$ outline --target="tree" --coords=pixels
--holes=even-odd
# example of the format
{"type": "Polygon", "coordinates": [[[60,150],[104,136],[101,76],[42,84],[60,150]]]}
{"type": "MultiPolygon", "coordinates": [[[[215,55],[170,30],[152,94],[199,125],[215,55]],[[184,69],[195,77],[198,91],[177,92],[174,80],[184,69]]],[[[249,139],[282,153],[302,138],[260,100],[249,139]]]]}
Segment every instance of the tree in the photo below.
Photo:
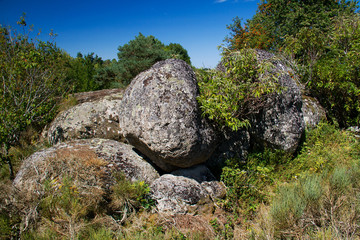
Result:
{"type": "Polygon", "coordinates": [[[323,32],[328,31],[334,17],[342,13],[353,14],[357,8],[358,1],[349,0],[342,0],[338,1],[330,0],[306,0],[302,1],[294,0],[261,0],[257,11],[253,18],[247,21],[243,26],[239,18],[235,18],[233,23],[227,27],[231,32],[230,37],[226,38],[230,48],[234,49],[249,48],[258,48],[266,50],[279,50],[283,45],[284,41],[287,36],[295,36],[301,29],[305,28],[309,29],[316,28],[323,32]]]}
{"type": "Polygon", "coordinates": [[[149,68],[154,64],[159,61],[164,60],[170,58],[170,54],[164,50],[165,45],[153,36],[149,36],[145,37],[143,34],[139,33],[139,35],[135,37],[135,39],[124,45],[119,47],[118,57],[119,71],[119,77],[123,83],[127,85],[136,75],[145,70],[149,68]]]}
{"type": "Polygon", "coordinates": [[[95,77],[96,81],[106,88],[117,87],[123,87],[129,84],[134,77],[141,72],[150,68],[154,64],[159,61],[171,58],[176,58],[184,60],[189,64],[191,64],[189,55],[185,49],[179,44],[175,43],[171,43],[167,46],[153,36],[149,36],[145,37],[143,34],[139,33],[140,34],[128,43],[118,48],[118,61],[113,61],[103,67],[98,69],[95,77]]]}
{"type": "Polygon", "coordinates": [[[16,144],[19,139],[20,134],[27,126],[32,125],[41,126],[55,116],[58,97],[67,93],[69,84],[65,82],[65,76],[63,52],[51,42],[46,42],[30,39],[31,26],[27,34],[25,28],[27,25],[23,16],[18,23],[24,30],[24,34],[18,34],[14,28],[0,25],[0,77],[1,81],[0,92],[0,142],[1,148],[0,155],[2,164],[5,163],[9,164],[10,178],[14,177],[11,161],[8,151],[10,147],[16,144]]]}
{"type": "Polygon", "coordinates": [[[79,52],[76,58],[70,60],[70,68],[68,74],[68,78],[72,79],[74,83],[74,92],[81,92],[92,91],[97,90],[101,88],[101,83],[97,82],[95,77],[97,70],[101,68],[103,64],[102,59],[93,53],[88,54],[84,56],[79,52]]]}
{"type": "Polygon", "coordinates": [[[183,48],[180,44],[176,43],[170,43],[169,45],[165,46],[165,51],[168,51],[170,54],[171,58],[180,59],[184,60],[186,62],[190,65],[191,65],[190,57],[189,56],[187,50],[183,48]]]}

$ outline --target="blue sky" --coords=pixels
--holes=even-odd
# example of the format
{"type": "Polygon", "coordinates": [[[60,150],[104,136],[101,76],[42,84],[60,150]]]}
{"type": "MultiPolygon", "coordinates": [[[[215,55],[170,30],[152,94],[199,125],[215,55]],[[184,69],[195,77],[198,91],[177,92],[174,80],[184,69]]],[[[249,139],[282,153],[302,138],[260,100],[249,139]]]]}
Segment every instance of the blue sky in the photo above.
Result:
{"type": "Polygon", "coordinates": [[[41,29],[44,37],[52,28],[57,35],[56,44],[75,58],[78,51],[84,54],[93,52],[104,59],[110,59],[117,58],[118,47],[127,43],[141,32],[144,36],[152,35],[165,44],[174,43],[179,43],[188,51],[193,65],[197,67],[215,67],[221,57],[217,48],[229,33],[225,26],[232,23],[232,19],[237,16],[244,19],[250,18],[255,14],[259,0],[184,0],[180,1],[174,0],[142,1],[132,0],[89,0],[85,1],[53,0],[44,1],[40,0],[0,0],[0,23],[4,25],[15,25],[20,16],[25,12],[27,22],[34,25],[35,30],[41,29]]]}

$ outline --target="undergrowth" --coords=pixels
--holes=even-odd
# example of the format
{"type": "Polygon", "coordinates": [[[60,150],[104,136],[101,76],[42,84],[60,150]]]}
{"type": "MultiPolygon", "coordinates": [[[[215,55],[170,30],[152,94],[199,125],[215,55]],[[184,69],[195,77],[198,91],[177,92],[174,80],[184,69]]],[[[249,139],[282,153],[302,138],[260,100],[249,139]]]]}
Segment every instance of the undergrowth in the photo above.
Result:
{"type": "MultiPolygon", "coordinates": [[[[359,195],[360,181],[360,148],[358,140],[350,132],[341,130],[327,123],[321,123],[317,128],[306,133],[306,140],[297,155],[287,154],[279,150],[268,150],[250,153],[246,162],[230,158],[222,171],[221,179],[227,186],[227,197],[217,202],[218,207],[226,211],[217,214],[193,216],[188,215],[167,217],[152,211],[155,202],[149,198],[149,187],[142,182],[128,182],[122,174],[114,174],[115,184],[106,192],[99,181],[103,176],[102,166],[105,164],[87,149],[80,148],[76,153],[60,152],[50,165],[44,164],[44,171],[47,171],[47,179],[41,183],[43,194],[38,198],[16,197],[11,190],[11,183],[7,178],[3,178],[0,187],[2,193],[0,219],[1,239],[158,239],[355,239],[360,237],[360,199],[359,195]]],[[[23,144],[21,148],[12,149],[13,156],[21,159],[34,152],[33,146],[23,144]]]]}

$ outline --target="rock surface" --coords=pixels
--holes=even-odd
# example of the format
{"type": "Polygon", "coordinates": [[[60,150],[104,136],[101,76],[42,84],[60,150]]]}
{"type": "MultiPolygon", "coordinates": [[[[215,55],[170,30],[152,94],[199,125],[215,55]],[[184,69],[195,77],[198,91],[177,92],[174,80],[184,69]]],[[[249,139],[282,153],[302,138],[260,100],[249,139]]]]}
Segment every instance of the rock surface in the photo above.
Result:
{"type": "Polygon", "coordinates": [[[302,97],[303,101],[302,110],[306,127],[310,129],[314,128],[319,124],[321,120],[325,120],[326,118],[326,113],[325,109],[321,106],[317,99],[307,96],[303,95],[302,97]]]}
{"type": "Polygon", "coordinates": [[[122,92],[120,91],[104,97],[102,94],[99,100],[99,94],[95,95],[98,97],[88,97],[89,102],[84,102],[60,113],[43,133],[43,135],[51,144],[55,144],[64,141],[72,139],[104,138],[109,139],[120,140],[123,138],[119,124],[119,112],[117,112],[118,107],[121,103],[122,96],[122,92]],[[94,99],[94,98],[98,100],[90,102],[90,99],[94,99]]]}
{"type": "MultiPolygon", "coordinates": [[[[151,192],[151,197],[157,201],[157,208],[159,212],[183,213],[187,212],[188,208],[192,205],[199,203],[201,200],[205,200],[207,198],[221,198],[225,196],[226,189],[222,182],[214,181],[204,181],[200,183],[193,178],[182,176],[178,176],[171,174],[165,174],[160,177],[153,182],[150,186],[151,192]]],[[[191,169],[189,174],[194,176],[194,169],[191,169]]],[[[203,168],[201,166],[198,170],[203,168]]]]}
{"type": "Polygon", "coordinates": [[[196,98],[199,93],[195,75],[191,67],[182,60],[170,59],[156,63],[151,69],[141,73],[134,79],[126,90],[121,105],[118,106],[122,115],[120,122],[120,126],[127,140],[162,169],[169,172],[179,168],[186,168],[206,161],[216,146],[216,135],[214,130],[200,117],[201,113],[196,98]]]}
{"type": "Polygon", "coordinates": [[[47,149],[37,152],[25,159],[13,183],[18,190],[32,194],[41,191],[45,180],[53,180],[67,176],[72,177],[81,187],[89,183],[86,182],[94,182],[97,188],[101,188],[104,192],[108,192],[110,188],[114,183],[114,173],[121,172],[131,181],[140,180],[150,184],[160,176],[155,169],[134,151],[131,146],[116,141],[105,139],[87,139],[85,140],[78,140],[59,144],[47,149]],[[96,177],[96,182],[93,181],[96,177]]]}
{"type": "Polygon", "coordinates": [[[251,127],[250,132],[253,143],[261,147],[265,146],[270,148],[281,149],[290,152],[294,152],[297,148],[305,128],[304,120],[302,110],[302,99],[299,85],[290,75],[293,71],[272,54],[262,50],[256,50],[258,62],[268,61],[272,63],[274,67],[271,71],[271,73],[279,74],[278,78],[278,82],[282,88],[281,94],[272,94],[267,98],[263,108],[255,115],[251,118],[251,127]]]}

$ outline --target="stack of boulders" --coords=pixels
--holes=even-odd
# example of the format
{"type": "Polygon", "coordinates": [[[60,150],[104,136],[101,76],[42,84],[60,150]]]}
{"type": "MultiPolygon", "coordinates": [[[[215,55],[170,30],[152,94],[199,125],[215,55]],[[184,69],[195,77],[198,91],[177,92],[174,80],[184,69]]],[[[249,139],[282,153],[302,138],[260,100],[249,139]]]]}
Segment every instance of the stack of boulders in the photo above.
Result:
{"type": "MultiPolygon", "coordinates": [[[[51,165],[51,160],[65,152],[75,152],[85,148],[88,154],[75,154],[78,158],[86,158],[86,155],[93,155],[105,162],[101,167],[106,174],[101,177],[103,192],[107,193],[115,182],[113,173],[120,171],[131,181],[141,180],[149,184],[152,198],[156,200],[158,212],[186,212],[189,206],[196,204],[205,199],[222,198],[225,194],[225,186],[215,177],[227,158],[237,157],[245,161],[250,146],[270,147],[294,152],[298,146],[305,128],[304,111],[308,119],[315,114],[305,110],[299,86],[291,77],[289,73],[291,70],[279,61],[272,60],[274,55],[261,51],[257,51],[259,61],[272,61],[276,71],[280,73],[279,82],[284,90],[279,94],[272,95],[266,100],[269,104],[251,118],[251,128],[234,132],[226,130],[221,131],[202,116],[197,100],[199,93],[196,77],[192,68],[182,60],[170,59],[156,63],[152,68],[139,74],[123,93],[117,92],[102,96],[90,102],[85,101],[59,114],[42,135],[55,146],[35,153],[25,160],[14,181],[15,187],[21,191],[31,191],[36,193],[47,176],[46,166],[51,165]]],[[[305,120],[315,126],[317,120],[305,120]]]]}

